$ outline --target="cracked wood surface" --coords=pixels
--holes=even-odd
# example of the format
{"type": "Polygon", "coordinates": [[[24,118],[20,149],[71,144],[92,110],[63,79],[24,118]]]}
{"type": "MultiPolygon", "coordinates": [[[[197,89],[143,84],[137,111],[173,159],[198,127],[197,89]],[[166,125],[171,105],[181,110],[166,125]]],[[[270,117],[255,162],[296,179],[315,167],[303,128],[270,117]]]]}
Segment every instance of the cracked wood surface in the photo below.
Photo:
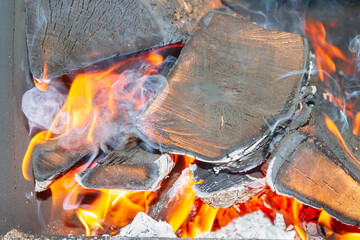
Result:
{"type": "Polygon", "coordinates": [[[98,1],[92,0],[26,0],[27,42],[30,68],[34,78],[41,80],[44,74],[44,61],[47,65],[47,78],[50,79],[114,56],[127,54],[149,49],[151,48],[184,41],[202,16],[210,9],[216,9],[222,6],[221,1],[191,0],[102,0],[98,1]]]}
{"type": "Polygon", "coordinates": [[[276,144],[275,151],[272,155],[267,174],[267,182],[276,193],[292,196],[304,203],[317,208],[323,208],[332,216],[348,224],[360,224],[360,183],[358,161],[360,154],[354,150],[359,141],[358,137],[353,135],[351,131],[351,125],[347,131],[342,131],[342,136],[343,140],[338,139],[334,134],[334,129],[329,129],[326,123],[330,121],[334,124],[330,126],[341,129],[342,123],[339,110],[327,100],[323,98],[321,90],[315,97],[313,109],[308,124],[290,133],[276,144]]]}
{"type": "MultiPolygon", "coordinates": [[[[291,196],[295,195],[295,198],[306,204],[319,208],[323,208],[329,213],[335,217],[349,224],[360,224],[360,183],[355,179],[351,177],[339,162],[334,161],[328,154],[324,153],[324,148],[315,143],[313,138],[310,137],[303,140],[293,153],[284,158],[281,166],[276,173],[273,173],[274,185],[277,192],[291,196]]],[[[293,138],[297,138],[299,136],[289,135],[293,138]]],[[[276,157],[275,161],[281,160],[276,157]]]]}
{"type": "Polygon", "coordinates": [[[159,95],[149,107],[138,127],[143,138],[161,151],[173,153],[186,154],[194,157],[201,161],[216,163],[225,163],[243,158],[236,162],[242,166],[237,170],[244,171],[258,165],[264,160],[263,156],[256,159],[249,156],[257,151],[262,151],[271,133],[267,124],[273,126],[275,122],[279,125],[283,124],[294,112],[298,106],[300,89],[304,80],[303,75],[294,75],[281,78],[283,74],[307,68],[307,47],[306,42],[300,35],[263,29],[240,18],[214,11],[210,11],[200,22],[199,29],[195,31],[183,49],[177,63],[171,71],[168,77],[169,86],[159,95]]]}

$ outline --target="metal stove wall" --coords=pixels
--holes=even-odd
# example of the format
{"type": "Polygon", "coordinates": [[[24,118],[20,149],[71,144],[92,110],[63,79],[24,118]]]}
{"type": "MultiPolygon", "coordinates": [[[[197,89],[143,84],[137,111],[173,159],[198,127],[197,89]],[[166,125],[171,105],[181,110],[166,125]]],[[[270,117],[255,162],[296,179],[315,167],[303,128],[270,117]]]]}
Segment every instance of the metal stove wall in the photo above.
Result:
{"type": "Polygon", "coordinates": [[[26,120],[21,111],[21,99],[24,91],[31,86],[30,81],[25,81],[28,74],[27,59],[25,40],[25,25],[24,0],[0,0],[0,30],[1,34],[0,39],[0,235],[4,234],[13,228],[30,233],[39,233],[41,229],[36,213],[36,206],[25,197],[25,193],[29,193],[33,188],[33,184],[28,182],[23,178],[21,166],[23,157],[30,139],[28,133],[26,120]]]}

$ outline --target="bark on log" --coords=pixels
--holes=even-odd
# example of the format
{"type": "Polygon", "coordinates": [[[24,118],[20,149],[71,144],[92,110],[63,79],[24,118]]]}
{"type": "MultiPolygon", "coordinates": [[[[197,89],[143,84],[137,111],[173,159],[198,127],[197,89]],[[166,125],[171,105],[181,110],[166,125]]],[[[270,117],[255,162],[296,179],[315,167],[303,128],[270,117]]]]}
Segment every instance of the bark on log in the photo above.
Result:
{"type": "Polygon", "coordinates": [[[134,191],[155,191],[159,188],[162,181],[170,172],[174,166],[174,163],[168,154],[164,154],[162,155],[148,152],[139,147],[139,141],[136,139],[130,139],[123,150],[116,150],[107,156],[93,169],[89,169],[82,172],[76,177],[77,182],[84,187],[90,189],[120,189],[134,191]]]}
{"type": "Polygon", "coordinates": [[[202,200],[213,208],[227,208],[236,203],[241,203],[247,201],[253,196],[260,194],[266,188],[265,179],[265,175],[258,169],[243,173],[232,173],[225,170],[221,170],[218,172],[212,168],[212,164],[200,163],[191,165],[190,169],[195,182],[202,182],[191,186],[196,196],[202,199],[202,200]]]}
{"type": "Polygon", "coordinates": [[[271,135],[271,131],[268,125],[278,127],[286,123],[294,113],[300,101],[299,92],[305,81],[303,74],[283,77],[290,72],[307,69],[308,59],[308,50],[306,41],[299,35],[263,29],[240,18],[214,11],[210,11],[199,23],[199,29],[195,31],[181,53],[177,63],[171,71],[168,77],[169,87],[160,94],[149,107],[138,127],[140,136],[154,147],[165,152],[190,155],[201,161],[221,164],[236,161],[238,171],[245,171],[257,166],[264,160],[263,151],[271,135]],[[261,157],[251,158],[256,152],[260,152],[261,157]]]}
{"type": "Polygon", "coordinates": [[[279,142],[275,152],[271,156],[272,159],[269,165],[267,175],[267,181],[271,188],[280,194],[292,196],[304,203],[317,208],[324,208],[329,214],[342,221],[349,224],[360,224],[360,202],[359,153],[353,151],[359,141],[358,137],[353,135],[350,131],[344,131],[341,136],[342,140],[335,136],[335,127],[340,131],[343,122],[340,121],[339,112],[333,105],[322,97],[322,93],[320,91],[316,98],[315,104],[309,124],[286,136],[279,142]],[[338,121],[328,120],[330,119],[338,119],[338,121]]]}
{"type": "Polygon", "coordinates": [[[26,0],[27,40],[30,69],[34,77],[39,80],[44,77],[44,62],[46,62],[48,79],[63,75],[72,71],[116,55],[122,55],[179,42],[184,42],[200,18],[211,9],[216,9],[222,6],[220,0],[211,1],[201,0],[172,0],[168,1],[162,0],[103,0],[99,1],[85,0],[51,0],[47,1],[39,0],[26,0]]]}

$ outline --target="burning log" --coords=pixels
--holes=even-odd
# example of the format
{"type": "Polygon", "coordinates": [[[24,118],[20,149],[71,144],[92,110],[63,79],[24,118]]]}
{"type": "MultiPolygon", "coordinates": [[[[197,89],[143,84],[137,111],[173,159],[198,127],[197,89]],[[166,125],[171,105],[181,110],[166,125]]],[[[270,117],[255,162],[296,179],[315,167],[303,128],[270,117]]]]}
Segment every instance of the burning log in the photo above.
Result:
{"type": "Polygon", "coordinates": [[[144,150],[139,146],[139,140],[135,138],[131,138],[123,150],[115,150],[104,158],[95,168],[86,170],[80,173],[76,178],[79,184],[86,188],[93,189],[119,189],[135,191],[154,191],[158,189],[163,179],[167,176],[174,166],[174,163],[168,154],[163,154],[151,153],[144,150]]]}
{"type": "Polygon", "coordinates": [[[267,145],[273,133],[282,126],[286,125],[298,106],[300,99],[299,95],[300,89],[306,81],[304,74],[287,76],[289,72],[306,70],[308,66],[308,49],[306,41],[299,35],[263,29],[240,18],[211,10],[199,23],[199,29],[195,31],[183,49],[177,63],[173,68],[168,76],[169,88],[164,90],[149,107],[138,127],[140,133],[146,141],[155,148],[165,152],[180,154],[186,154],[204,162],[227,165],[236,172],[247,171],[261,164],[265,158],[267,145]]]}
{"type": "Polygon", "coordinates": [[[334,115],[334,106],[325,100],[318,94],[317,99],[322,99],[314,102],[315,104],[309,124],[290,134],[285,137],[279,142],[275,152],[272,155],[272,159],[268,169],[267,180],[272,189],[281,194],[292,196],[304,203],[317,208],[324,208],[324,210],[336,218],[346,223],[359,225],[360,221],[360,212],[359,208],[360,190],[359,164],[358,157],[351,149],[356,149],[354,143],[358,142],[351,133],[345,132],[341,136],[338,128],[340,122],[334,123],[329,116],[334,115]]]}
{"type": "Polygon", "coordinates": [[[202,182],[192,186],[196,196],[200,198],[209,205],[214,208],[227,208],[236,203],[241,203],[246,201],[262,192],[266,186],[265,181],[265,177],[260,169],[255,169],[249,172],[237,173],[233,173],[227,170],[221,170],[217,173],[210,164],[202,163],[197,164],[193,164],[190,169],[193,175],[193,179],[197,182],[201,181],[202,182]]]}
{"type": "Polygon", "coordinates": [[[30,69],[35,79],[51,79],[111,57],[118,55],[124,55],[174,43],[184,42],[200,18],[211,9],[216,9],[223,5],[220,0],[213,1],[199,0],[173,0],[169,1],[161,0],[130,0],[120,1],[115,0],[97,1],[86,0],[74,1],[52,0],[48,1],[36,0],[26,0],[27,41],[30,69]]]}
{"type": "MultiPolygon", "coordinates": [[[[112,188],[136,191],[151,190],[156,190],[159,186],[161,182],[168,174],[175,165],[168,154],[159,155],[161,154],[147,152],[141,148],[139,140],[132,137],[121,151],[115,150],[98,163],[98,165],[92,169],[85,170],[80,173],[76,180],[84,187],[93,189],[112,188]]],[[[84,159],[87,160],[90,154],[96,152],[90,147],[82,147],[75,149],[64,149],[55,141],[51,141],[35,146],[31,158],[33,166],[34,175],[36,182],[35,190],[39,192],[44,190],[59,176],[65,173],[78,164],[84,159]]]]}
{"type": "Polygon", "coordinates": [[[66,172],[73,167],[90,154],[94,152],[91,147],[87,146],[83,146],[78,148],[69,150],[64,148],[56,141],[49,141],[35,146],[32,153],[31,158],[33,169],[35,181],[35,191],[39,192],[47,189],[48,187],[57,177],[66,172]]]}
{"type": "Polygon", "coordinates": [[[178,199],[181,193],[183,187],[185,187],[189,184],[190,178],[188,169],[184,170],[182,164],[176,164],[175,166],[169,175],[169,177],[164,180],[161,185],[162,185],[160,189],[155,192],[157,196],[151,203],[147,212],[149,216],[155,219],[166,221],[166,217],[170,215],[169,213],[173,212],[176,208],[176,199],[178,199]]]}

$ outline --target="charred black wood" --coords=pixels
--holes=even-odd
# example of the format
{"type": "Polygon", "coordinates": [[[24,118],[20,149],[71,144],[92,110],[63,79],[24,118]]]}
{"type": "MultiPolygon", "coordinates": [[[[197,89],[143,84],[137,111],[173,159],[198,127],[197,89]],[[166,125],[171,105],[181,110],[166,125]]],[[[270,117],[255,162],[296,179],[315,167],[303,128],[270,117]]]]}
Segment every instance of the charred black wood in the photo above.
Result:
{"type": "Polygon", "coordinates": [[[360,156],[355,150],[360,139],[351,132],[352,124],[341,117],[341,107],[337,108],[331,100],[331,97],[327,97],[329,93],[318,91],[313,102],[314,106],[308,124],[294,131],[290,131],[288,135],[281,139],[276,145],[275,150],[272,154],[267,173],[267,181],[273,190],[280,194],[292,196],[304,203],[317,208],[322,208],[334,217],[346,223],[359,225],[360,221],[360,213],[359,209],[360,201],[360,180],[359,176],[360,156]],[[347,128],[341,129],[345,124],[351,124],[347,128]]]}
{"type": "Polygon", "coordinates": [[[160,184],[163,180],[170,172],[174,166],[174,163],[168,154],[151,153],[143,149],[139,146],[140,142],[137,138],[130,138],[128,142],[122,150],[115,150],[104,158],[95,168],[86,170],[80,173],[76,178],[79,184],[88,189],[119,189],[135,191],[156,191],[160,186],[160,184]]]}
{"type": "Polygon", "coordinates": [[[263,29],[240,18],[211,10],[199,23],[199,29],[195,31],[183,49],[177,63],[172,69],[168,77],[169,87],[162,92],[149,107],[138,127],[140,136],[152,146],[165,152],[180,154],[186,154],[204,162],[227,165],[237,171],[247,171],[261,164],[264,160],[267,153],[266,147],[277,128],[286,126],[300,103],[300,89],[306,82],[305,71],[308,67],[308,49],[306,40],[300,35],[263,29]],[[294,71],[303,73],[285,75],[294,71]]]}
{"type": "Polygon", "coordinates": [[[172,0],[168,1],[162,0],[105,0],[100,2],[88,0],[52,0],[48,1],[36,0],[26,0],[27,42],[30,68],[34,77],[39,80],[43,78],[51,79],[111,57],[118,55],[124,55],[174,43],[184,42],[202,16],[207,13],[209,9],[216,9],[222,6],[220,0],[211,1],[201,0],[172,0]],[[44,71],[46,62],[46,77],[44,71]]]}
{"type": "Polygon", "coordinates": [[[247,201],[253,196],[260,194],[266,188],[265,176],[259,167],[249,172],[235,173],[225,170],[216,170],[212,164],[204,163],[192,164],[190,168],[191,169],[193,178],[195,182],[202,182],[192,186],[196,196],[200,198],[209,205],[214,208],[227,208],[236,203],[241,203],[247,201]]]}
{"type": "Polygon", "coordinates": [[[157,197],[154,200],[150,205],[147,214],[153,218],[157,220],[168,221],[167,217],[171,215],[171,214],[177,207],[178,201],[177,201],[183,189],[191,179],[189,174],[189,170],[187,169],[184,170],[182,164],[177,163],[169,175],[169,177],[164,180],[161,185],[161,188],[156,191],[155,193],[157,197]]]}
{"type": "Polygon", "coordinates": [[[36,145],[33,150],[31,157],[31,159],[34,175],[36,185],[34,190],[38,192],[46,190],[51,183],[58,177],[62,174],[66,173],[70,169],[83,160],[85,160],[86,157],[95,152],[91,147],[87,146],[80,147],[75,149],[68,149],[63,147],[56,141],[49,141],[44,143],[36,145]]]}

